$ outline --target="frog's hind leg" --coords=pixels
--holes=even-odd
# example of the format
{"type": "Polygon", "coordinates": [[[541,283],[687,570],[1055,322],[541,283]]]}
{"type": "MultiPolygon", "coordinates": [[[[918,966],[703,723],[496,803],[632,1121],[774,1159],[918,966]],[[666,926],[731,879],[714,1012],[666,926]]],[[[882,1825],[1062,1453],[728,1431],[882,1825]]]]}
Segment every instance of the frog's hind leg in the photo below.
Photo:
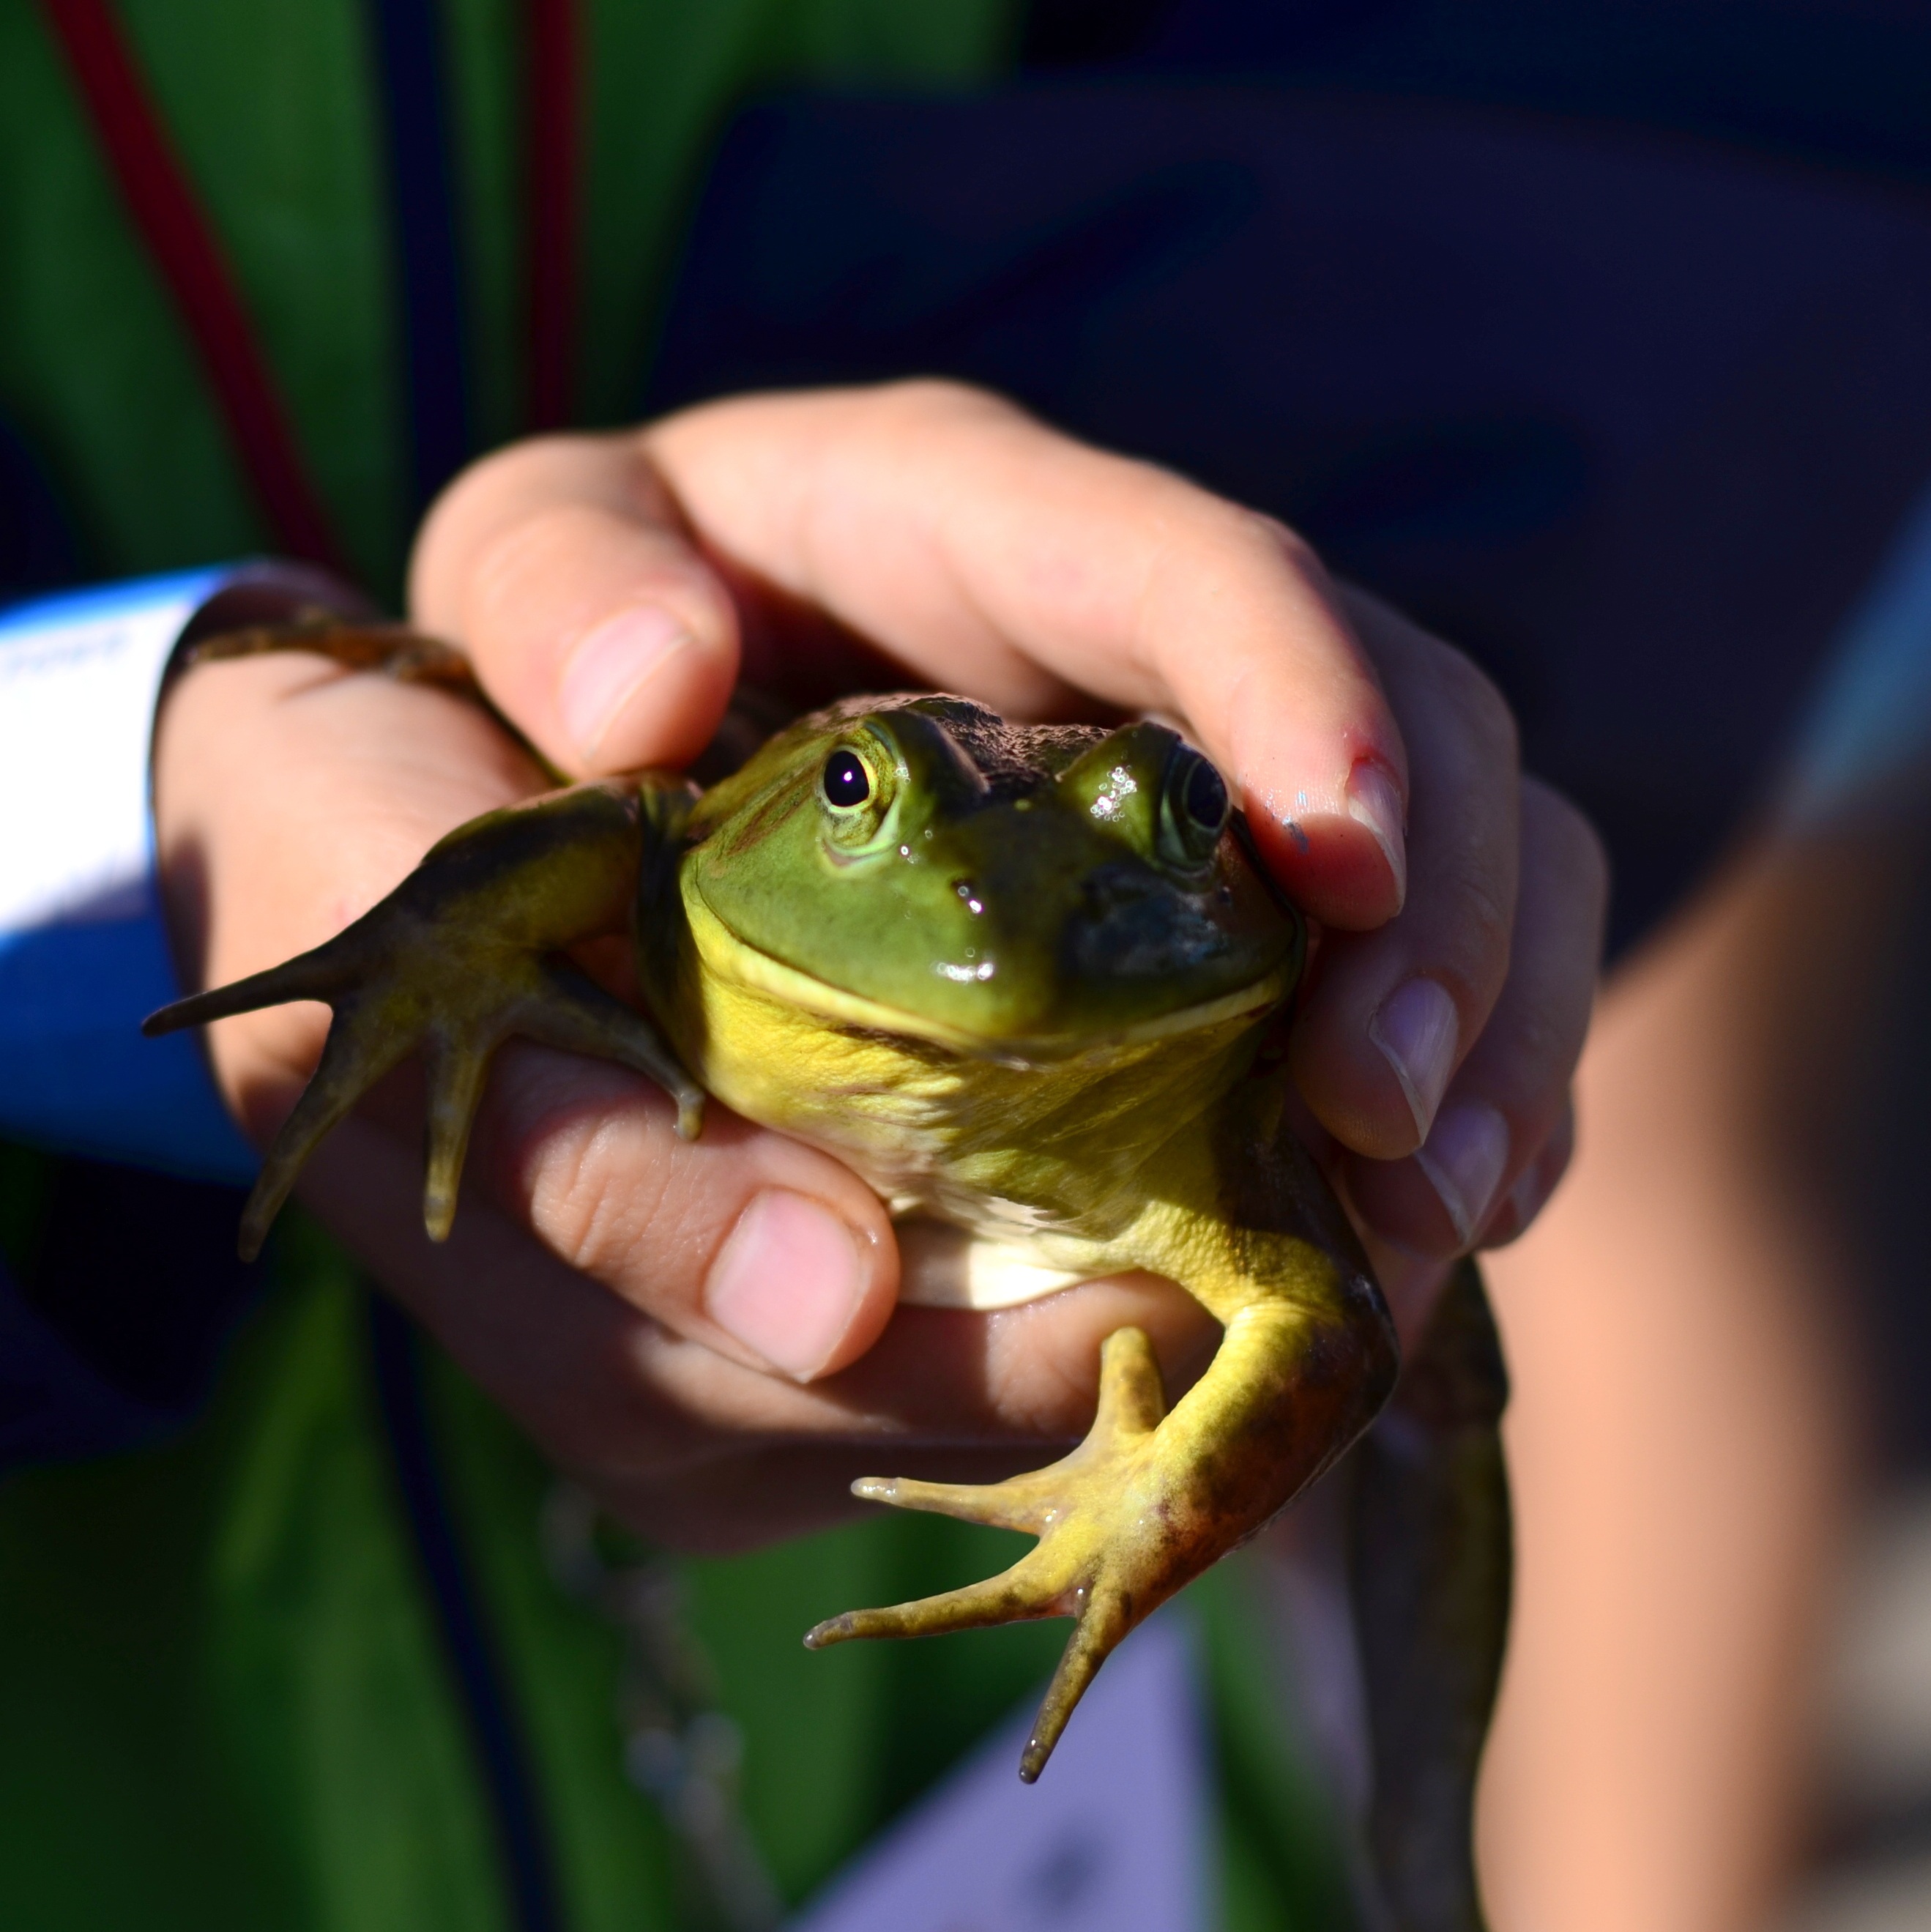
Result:
{"type": "Polygon", "coordinates": [[[275,653],[304,652],[323,656],[350,670],[375,671],[405,682],[430,684],[481,701],[480,688],[468,659],[456,646],[403,624],[348,620],[319,606],[306,607],[287,622],[225,631],[194,640],[184,652],[180,668],[275,653]]]}
{"type": "Polygon", "coordinates": [[[1145,1334],[1126,1328],[1111,1334],[1102,1346],[1099,1405],[1093,1424],[1080,1447],[1058,1463],[991,1485],[958,1485],[871,1477],[854,1482],[853,1492],[866,1499],[1027,1532],[1041,1540],[1007,1571],[979,1583],[892,1607],[849,1612],[818,1624],[804,1640],[814,1649],[853,1638],[916,1636],[1048,1616],[1071,1616],[1077,1620],[1022,1754],[1019,1775],[1029,1784],[1037,1778],[1077,1703],[1108,1654],[1159,1600],[1138,1600],[1110,1581],[1102,1560],[1113,1539],[1101,1516],[1078,1507],[1084,1498],[1111,1499],[1120,1486],[1122,1457],[1152,1438],[1167,1410],[1158,1366],[1145,1334]]]}
{"type": "Polygon", "coordinates": [[[1400,1932],[1481,1932],[1485,1923],[1474,1864],[1472,1830],[1475,1781],[1501,1670],[1510,1612],[1513,1541],[1507,1482],[1499,1426],[1508,1389],[1498,1337],[1476,1264],[1459,1266],[1388,1407],[1354,1456],[1352,1588],[1375,1767],[1369,1834],[1389,1922],[1400,1932]]]}
{"type": "Polygon", "coordinates": [[[592,784],[478,819],[442,840],[396,891],[334,940],[274,969],[181,1001],[151,1016],[143,1028],[151,1036],[297,999],[325,1001],[334,1015],[319,1067],[271,1148],[243,1216],[240,1250],[252,1259],[309,1154],[366,1090],[412,1052],[424,1054],[430,1090],[424,1221],[432,1239],[445,1238],[453,1216],[471,1124],[495,1048],[512,1035],[619,1062],[653,1078],[678,1103],[680,1132],[696,1134],[703,1097],[652,1027],[559,953],[574,940],[622,926],[636,888],[646,832],[634,788],[592,784]]]}
{"type": "Polygon", "coordinates": [[[223,631],[194,640],[181,654],[178,669],[272,654],[298,652],[322,656],[349,670],[379,674],[399,682],[430,686],[466,700],[489,715],[522,748],[554,784],[563,784],[566,778],[493,703],[483,689],[466,656],[454,645],[403,623],[346,617],[319,604],[301,608],[286,622],[223,631]]]}
{"type": "Polygon", "coordinates": [[[1205,1374],[1167,1411],[1147,1340],[1136,1330],[1116,1333],[1103,1350],[1100,1411],[1084,1442],[1057,1465],[985,1490],[870,1482],[856,1486],[861,1496],[1033,1531],[1039,1544],[1002,1577],[951,1596],[835,1620],[812,1634],[817,1643],[865,1635],[913,1635],[972,1624],[1066,1614],[1079,1618],[1023,1761],[1024,1774],[1036,1775],[1078,1696],[1111,1648],[1162,1604],[1252,1534],[1337,1458],[1370,1423],[1394,1383],[1397,1348],[1392,1322],[1345,1216],[1305,1150],[1282,1125],[1285,1078],[1271,1071],[1237,1084],[1202,1130],[1174,1132],[1142,1174],[1142,1212],[1108,1258],[1168,1275],[1222,1322],[1222,1341],[1205,1374]]]}

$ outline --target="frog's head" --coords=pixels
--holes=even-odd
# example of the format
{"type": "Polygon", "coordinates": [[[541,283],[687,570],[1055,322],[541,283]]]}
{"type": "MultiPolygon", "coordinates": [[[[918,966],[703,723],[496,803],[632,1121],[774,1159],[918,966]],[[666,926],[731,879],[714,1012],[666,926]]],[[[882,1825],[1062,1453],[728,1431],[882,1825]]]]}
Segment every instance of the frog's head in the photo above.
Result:
{"type": "Polygon", "coordinates": [[[1012,726],[968,700],[937,697],[849,700],[784,731],[697,807],[685,880],[738,944],[821,986],[883,1010],[880,1022],[971,1051],[1051,1054],[1241,1004],[1272,1004],[1290,989],[1302,958],[1303,926],[1260,870],[1219,772],[1171,729],[1148,722],[1120,728],[1012,726]]]}

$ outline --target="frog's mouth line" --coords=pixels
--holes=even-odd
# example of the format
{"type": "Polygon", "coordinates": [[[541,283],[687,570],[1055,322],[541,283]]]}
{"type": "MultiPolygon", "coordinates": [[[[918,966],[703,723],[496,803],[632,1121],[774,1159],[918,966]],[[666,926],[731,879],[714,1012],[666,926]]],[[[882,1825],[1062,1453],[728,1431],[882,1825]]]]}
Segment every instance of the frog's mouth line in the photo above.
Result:
{"type": "Polygon", "coordinates": [[[1062,1062],[1089,1052],[1135,1046],[1211,1028],[1279,1005],[1291,991],[1298,962],[1291,956],[1259,980],[1227,994],[1108,1031],[989,1037],[846,991],[787,964],[742,940],[719,918],[696,890],[683,895],[691,932],[706,970],[833,1023],[919,1040],[968,1057],[1024,1064],[1062,1062]]]}

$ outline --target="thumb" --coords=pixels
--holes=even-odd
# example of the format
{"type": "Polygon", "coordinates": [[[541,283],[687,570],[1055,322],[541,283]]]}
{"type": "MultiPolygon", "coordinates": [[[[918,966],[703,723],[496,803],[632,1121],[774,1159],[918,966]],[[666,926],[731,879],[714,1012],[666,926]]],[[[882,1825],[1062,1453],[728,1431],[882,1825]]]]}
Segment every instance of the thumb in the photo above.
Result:
{"type": "Polygon", "coordinates": [[[551,437],[513,446],[464,471],[430,509],[412,558],[409,604],[417,623],[464,646],[493,702],[556,767],[578,778],[689,762],[709,740],[728,702],[739,662],[738,626],[729,593],[690,541],[673,501],[633,436],[551,437]]]}
{"type": "Polygon", "coordinates": [[[572,1268],[600,1282],[669,1330],[738,1361],[805,1383],[836,1371],[868,1351],[892,1317],[898,1287],[898,1252],[883,1204],[868,1186],[830,1156],[712,1106],[697,1142],[678,1137],[674,1109],[656,1088],[621,1069],[517,1042],[499,1055],[478,1148],[498,1198],[572,1268]]]}

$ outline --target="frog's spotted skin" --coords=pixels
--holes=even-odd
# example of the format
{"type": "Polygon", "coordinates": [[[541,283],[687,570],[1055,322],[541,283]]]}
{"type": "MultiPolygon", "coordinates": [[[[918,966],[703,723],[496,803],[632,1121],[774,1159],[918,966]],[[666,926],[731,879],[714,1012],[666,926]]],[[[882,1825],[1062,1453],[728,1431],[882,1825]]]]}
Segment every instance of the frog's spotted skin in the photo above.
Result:
{"type": "MultiPolygon", "coordinates": [[[[414,1050],[428,1061],[430,1132],[424,1220],[439,1239],[448,1229],[470,1120],[494,1046],[511,1034],[620,1060],[664,1085],[694,1134],[703,1094],[844,1158],[907,1217],[908,1256],[952,1244],[951,1267],[929,1271],[930,1298],[995,1300],[1133,1268],[1175,1279],[1224,1324],[1210,1369],[1170,1410],[1146,1336],[1126,1328],[1105,1344],[1096,1420],[1081,1448],[1052,1467],[985,1487],[865,1478],[859,1496],[1031,1532],[1036,1546],[1003,1575],[937,1598],[829,1619],[806,1642],[919,1634],[1046,1616],[1077,1620],[1020,1768],[1033,1779],[1108,1652],[1159,1604],[1262,1526],[1366,1430],[1395,1384],[1393,1327],[1347,1221],[1282,1119],[1285,1076],[1261,1048],[1299,975],[1303,931],[1260,870],[1212,766],[1165,727],[1016,727],[962,698],[850,700],[784,729],[709,792],[664,775],[574,788],[475,821],[442,841],[397,891],[335,940],[268,974],[179,1003],[150,1022],[156,1031],[297,998],[328,1000],[336,1014],[321,1066],[270,1154],[244,1220],[244,1246],[257,1246],[307,1152],[375,1078],[414,1050]],[[628,906],[652,1026],[568,966],[562,948],[620,923],[628,906]]],[[[1482,1923],[1468,1850],[1470,1795],[1507,1618],[1507,1503],[1494,1438],[1501,1384],[1478,1280],[1468,1270],[1432,1334],[1396,1453],[1370,1458],[1357,1558],[1375,1742],[1402,1759],[1381,1778],[1373,1832],[1393,1923],[1411,1932],[1463,1932],[1482,1923]],[[1396,1706],[1376,1695],[1375,1674],[1409,1687],[1396,1706]]],[[[226,644],[223,650],[316,646],[367,663],[366,634],[309,631],[226,644]]]]}

